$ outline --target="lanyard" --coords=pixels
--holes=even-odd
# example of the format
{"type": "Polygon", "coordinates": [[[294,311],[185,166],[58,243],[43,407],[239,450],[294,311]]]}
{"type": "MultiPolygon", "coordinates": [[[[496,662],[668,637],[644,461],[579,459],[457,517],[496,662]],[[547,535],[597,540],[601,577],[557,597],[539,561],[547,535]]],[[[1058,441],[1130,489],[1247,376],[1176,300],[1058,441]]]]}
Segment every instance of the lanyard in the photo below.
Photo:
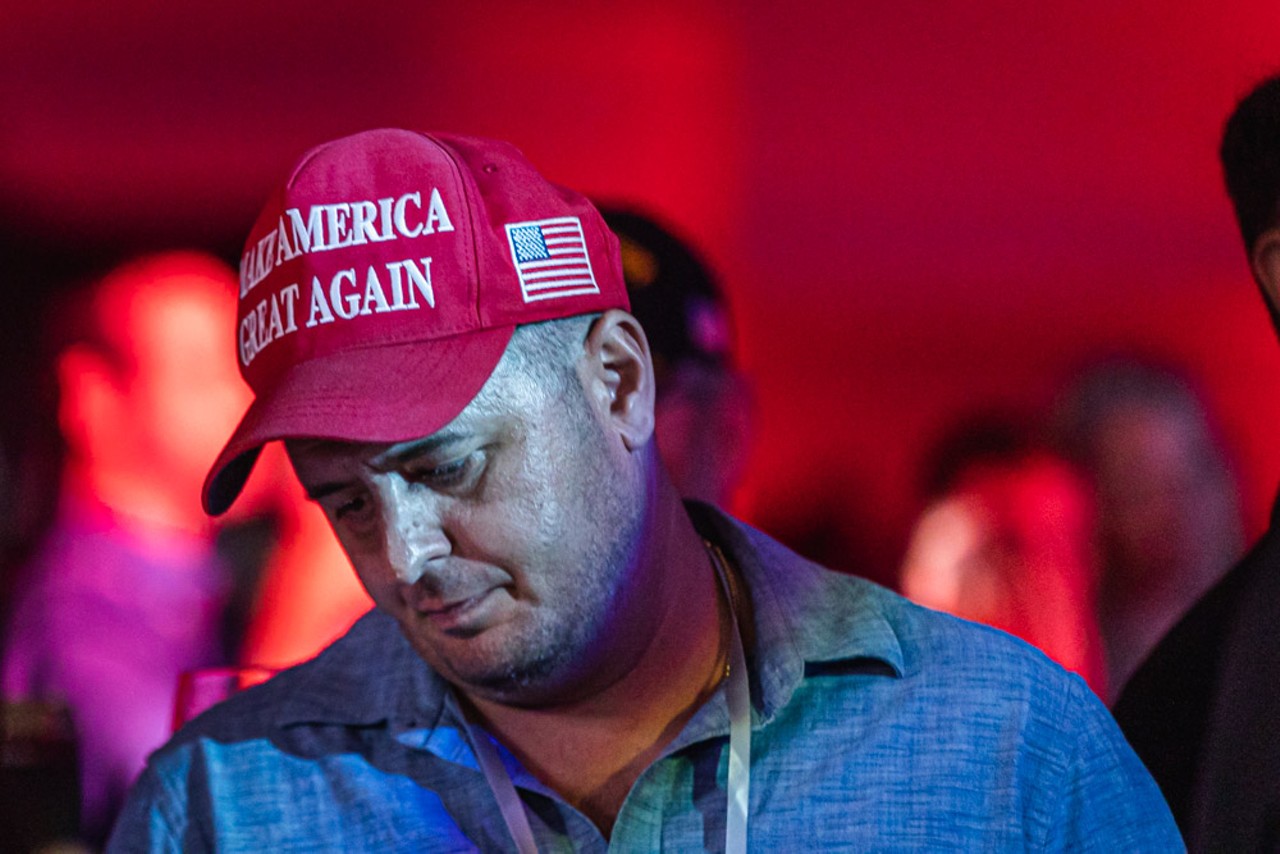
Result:
{"type": "Polygon", "coordinates": [[[726,680],[726,696],[730,719],[729,759],[727,785],[726,839],[725,854],[745,854],[749,804],[751,747],[750,714],[751,710],[748,672],[726,560],[718,547],[704,540],[726,598],[730,613],[731,631],[728,674],[726,680]]]}
{"type": "MultiPolygon", "coordinates": [[[[725,840],[725,854],[745,854],[749,802],[751,737],[750,732],[750,696],[746,662],[725,558],[716,546],[704,540],[730,611],[731,631],[729,657],[725,687],[730,723],[725,840]]],[[[468,719],[466,727],[480,767],[498,803],[502,815],[519,854],[537,854],[538,849],[524,805],[488,734],[468,719]]]]}
{"type": "Polygon", "coordinates": [[[538,854],[536,842],[524,807],[490,737],[480,727],[468,720],[466,726],[481,769],[497,801],[504,820],[520,854],[538,854]]]}

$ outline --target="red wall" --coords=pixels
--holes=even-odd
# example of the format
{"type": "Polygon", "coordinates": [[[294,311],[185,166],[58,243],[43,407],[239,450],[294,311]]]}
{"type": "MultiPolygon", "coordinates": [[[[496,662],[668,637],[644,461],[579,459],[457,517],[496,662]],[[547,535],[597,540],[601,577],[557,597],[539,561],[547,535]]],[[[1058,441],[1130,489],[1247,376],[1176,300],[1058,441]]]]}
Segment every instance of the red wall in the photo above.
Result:
{"type": "Polygon", "coordinates": [[[1237,451],[1253,531],[1261,523],[1280,469],[1280,351],[1248,276],[1216,168],[1216,136],[1235,98],[1261,75],[1280,68],[1280,7],[1272,0],[1123,4],[926,2],[781,4],[754,2],[404,4],[399,11],[334,2],[230,2],[198,8],[134,0],[109,4],[49,0],[0,14],[0,148],[0,212],[12,227],[73,245],[219,237],[247,229],[258,203],[296,152],[324,138],[379,123],[444,128],[508,137],[556,179],[602,196],[640,200],[701,241],[724,275],[736,313],[744,360],[758,391],[759,437],[743,508],[759,519],[815,494],[865,526],[871,551],[889,561],[913,514],[919,452],[950,416],[989,402],[1044,405],[1067,371],[1097,351],[1136,348],[1182,362],[1206,386],[1237,451]]]}

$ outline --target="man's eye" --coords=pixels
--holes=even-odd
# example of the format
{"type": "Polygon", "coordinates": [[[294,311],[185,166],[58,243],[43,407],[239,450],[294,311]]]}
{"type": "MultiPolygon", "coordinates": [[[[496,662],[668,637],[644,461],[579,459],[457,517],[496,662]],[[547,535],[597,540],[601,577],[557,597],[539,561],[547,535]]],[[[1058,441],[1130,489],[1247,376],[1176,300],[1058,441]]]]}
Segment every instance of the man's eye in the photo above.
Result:
{"type": "Polygon", "coordinates": [[[482,453],[477,451],[442,464],[412,472],[413,479],[433,487],[447,488],[465,484],[480,469],[482,453]]]}
{"type": "Polygon", "coordinates": [[[340,518],[352,513],[357,513],[366,506],[366,502],[364,498],[356,498],[345,502],[335,508],[334,513],[335,517],[340,518]]]}
{"type": "Polygon", "coordinates": [[[371,515],[372,505],[367,496],[358,495],[335,505],[331,511],[334,521],[341,521],[349,525],[357,526],[368,521],[371,515]]]}
{"type": "Polygon", "coordinates": [[[450,482],[458,479],[466,472],[469,458],[463,458],[434,468],[430,473],[430,477],[437,482],[450,482]]]}

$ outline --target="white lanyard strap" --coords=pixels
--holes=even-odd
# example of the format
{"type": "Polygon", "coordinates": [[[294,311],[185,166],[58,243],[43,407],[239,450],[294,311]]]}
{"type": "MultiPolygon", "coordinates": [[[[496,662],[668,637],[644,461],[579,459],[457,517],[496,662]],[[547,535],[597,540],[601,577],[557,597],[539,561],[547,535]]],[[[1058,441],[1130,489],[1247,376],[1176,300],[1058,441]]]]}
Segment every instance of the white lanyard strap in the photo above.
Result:
{"type": "Polygon", "coordinates": [[[730,611],[731,632],[728,673],[725,687],[730,723],[725,850],[727,854],[745,854],[749,811],[751,744],[751,710],[749,681],[744,650],[726,560],[718,548],[707,541],[707,548],[710,553],[730,611]]]}
{"type": "Polygon", "coordinates": [[[750,781],[751,741],[750,699],[745,657],[736,623],[733,628],[730,669],[726,687],[730,719],[729,761],[727,785],[726,854],[744,854],[746,850],[750,781]]]}
{"type": "Polygon", "coordinates": [[[504,820],[520,854],[538,854],[538,848],[523,804],[508,773],[487,733],[468,720],[466,726],[476,753],[477,760],[489,786],[497,801],[504,820]]]}

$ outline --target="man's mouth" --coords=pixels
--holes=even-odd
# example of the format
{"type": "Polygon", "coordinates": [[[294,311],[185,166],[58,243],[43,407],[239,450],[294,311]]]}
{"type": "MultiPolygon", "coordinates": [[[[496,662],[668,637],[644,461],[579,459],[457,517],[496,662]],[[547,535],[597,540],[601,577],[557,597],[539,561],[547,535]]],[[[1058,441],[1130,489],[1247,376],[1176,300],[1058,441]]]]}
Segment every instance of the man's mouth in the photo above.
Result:
{"type": "Polygon", "coordinates": [[[443,600],[438,597],[422,597],[411,603],[412,609],[441,633],[453,635],[473,635],[487,628],[497,620],[504,605],[511,601],[511,596],[505,587],[498,586],[484,589],[469,595],[452,597],[443,600]]]}

